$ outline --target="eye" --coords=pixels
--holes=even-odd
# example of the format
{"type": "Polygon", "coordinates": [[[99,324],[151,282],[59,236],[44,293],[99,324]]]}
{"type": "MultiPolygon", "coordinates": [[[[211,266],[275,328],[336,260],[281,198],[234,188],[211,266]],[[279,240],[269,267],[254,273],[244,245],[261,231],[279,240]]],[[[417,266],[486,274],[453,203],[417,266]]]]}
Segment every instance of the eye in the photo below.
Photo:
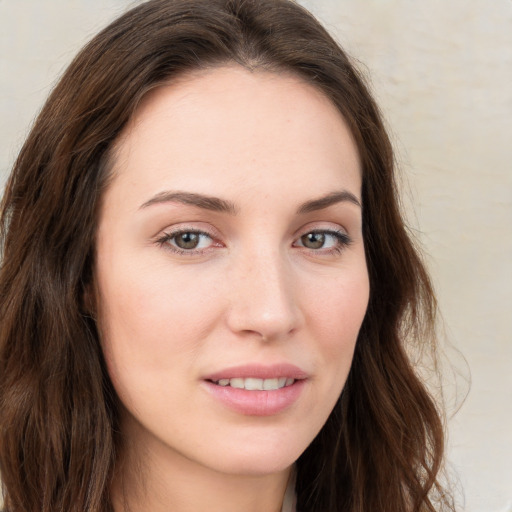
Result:
{"type": "Polygon", "coordinates": [[[212,246],[214,242],[211,236],[205,232],[194,230],[184,230],[171,233],[165,233],[158,241],[159,244],[169,246],[173,250],[180,253],[199,251],[207,249],[212,246]]]}
{"type": "Polygon", "coordinates": [[[296,241],[294,245],[315,251],[323,250],[328,252],[335,251],[340,251],[351,243],[351,238],[345,233],[340,231],[326,230],[315,230],[304,234],[296,241]]]}

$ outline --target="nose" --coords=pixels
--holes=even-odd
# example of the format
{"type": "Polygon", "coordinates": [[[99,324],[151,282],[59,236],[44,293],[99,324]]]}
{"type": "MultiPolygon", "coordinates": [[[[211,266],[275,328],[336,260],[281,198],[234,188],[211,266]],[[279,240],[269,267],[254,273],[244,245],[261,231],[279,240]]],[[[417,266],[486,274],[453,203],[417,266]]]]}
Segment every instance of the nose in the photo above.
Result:
{"type": "Polygon", "coordinates": [[[286,338],[299,328],[302,317],[297,298],[297,284],[289,264],[284,256],[277,251],[260,251],[250,254],[235,263],[230,274],[231,282],[227,284],[232,289],[230,305],[227,315],[227,322],[231,331],[246,337],[253,336],[266,341],[286,338]]]}

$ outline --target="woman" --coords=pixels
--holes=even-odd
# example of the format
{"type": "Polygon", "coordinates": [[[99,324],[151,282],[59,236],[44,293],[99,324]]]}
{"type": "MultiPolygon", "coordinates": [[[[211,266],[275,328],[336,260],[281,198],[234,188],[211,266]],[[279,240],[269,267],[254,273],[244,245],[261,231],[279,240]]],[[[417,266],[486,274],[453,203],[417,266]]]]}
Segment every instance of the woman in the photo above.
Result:
{"type": "Polygon", "coordinates": [[[0,277],[1,423],[0,462],[7,511],[136,511],[141,510],[280,511],[414,511],[454,509],[438,480],[444,449],[440,414],[405,353],[411,343],[432,349],[435,302],[427,274],[405,230],[397,205],[392,150],[375,103],[345,54],[311,15],[289,0],[150,0],[124,15],[93,39],[70,66],[47,101],[13,168],[2,205],[3,260],[0,277]]]}

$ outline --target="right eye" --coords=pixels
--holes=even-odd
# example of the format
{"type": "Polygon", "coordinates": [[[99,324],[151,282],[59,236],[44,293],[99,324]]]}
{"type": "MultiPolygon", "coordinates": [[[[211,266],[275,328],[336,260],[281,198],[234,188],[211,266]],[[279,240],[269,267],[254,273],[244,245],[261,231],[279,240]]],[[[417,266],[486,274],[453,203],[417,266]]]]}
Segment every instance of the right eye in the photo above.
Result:
{"type": "Polygon", "coordinates": [[[181,253],[191,253],[200,252],[209,248],[214,244],[212,237],[207,233],[195,230],[183,230],[169,233],[165,233],[158,241],[161,245],[166,245],[176,252],[181,253]]]}

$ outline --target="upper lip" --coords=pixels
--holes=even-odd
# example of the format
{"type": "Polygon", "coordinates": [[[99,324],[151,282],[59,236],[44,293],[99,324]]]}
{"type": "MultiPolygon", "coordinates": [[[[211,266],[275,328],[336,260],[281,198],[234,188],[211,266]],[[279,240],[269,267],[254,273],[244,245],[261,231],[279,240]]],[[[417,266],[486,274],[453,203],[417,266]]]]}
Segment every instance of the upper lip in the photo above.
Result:
{"type": "Polygon", "coordinates": [[[307,378],[307,373],[297,366],[287,363],[268,365],[250,364],[229,367],[205,376],[203,380],[218,381],[222,379],[241,378],[249,378],[270,379],[282,377],[291,378],[298,380],[307,378]]]}

